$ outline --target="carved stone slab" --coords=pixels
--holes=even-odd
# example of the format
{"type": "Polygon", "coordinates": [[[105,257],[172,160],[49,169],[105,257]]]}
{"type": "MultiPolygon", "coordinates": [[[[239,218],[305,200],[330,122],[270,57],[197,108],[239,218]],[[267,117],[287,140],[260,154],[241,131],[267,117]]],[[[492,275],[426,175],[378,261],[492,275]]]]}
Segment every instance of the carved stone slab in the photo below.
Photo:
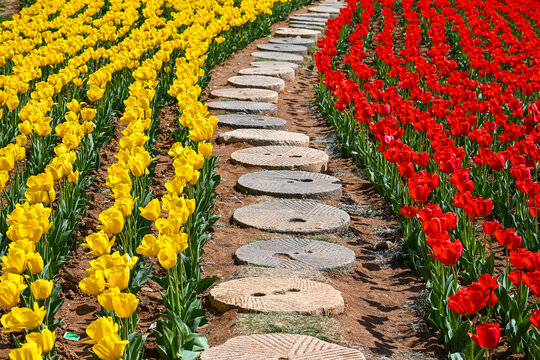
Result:
{"type": "Polygon", "coordinates": [[[291,146],[262,146],[243,149],[237,151],[231,154],[231,158],[233,162],[246,166],[256,166],[271,170],[299,170],[319,172],[325,171],[327,167],[328,157],[326,153],[322,151],[310,148],[291,146]]]}

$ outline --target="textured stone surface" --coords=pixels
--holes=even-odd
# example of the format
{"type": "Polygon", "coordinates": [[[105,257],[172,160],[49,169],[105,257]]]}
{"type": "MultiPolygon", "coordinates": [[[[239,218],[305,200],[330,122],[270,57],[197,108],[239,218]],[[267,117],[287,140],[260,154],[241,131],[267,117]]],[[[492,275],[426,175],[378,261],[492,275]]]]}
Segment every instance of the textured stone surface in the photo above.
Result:
{"type": "Polygon", "coordinates": [[[214,101],[212,102],[207,102],[206,104],[209,109],[214,110],[218,110],[231,111],[243,113],[264,114],[277,114],[277,107],[275,104],[271,104],[262,102],[242,101],[214,101]]]}
{"type": "Polygon", "coordinates": [[[261,230],[281,233],[310,234],[329,232],[338,230],[349,226],[350,216],[344,211],[332,206],[327,205],[311,200],[277,200],[263,202],[250,205],[235,210],[233,218],[237,223],[244,226],[256,228],[261,230]]]}
{"type": "Polygon", "coordinates": [[[296,71],[298,69],[299,65],[295,63],[291,62],[281,61],[255,61],[250,63],[251,66],[258,67],[289,67],[296,71]]]}
{"type": "Polygon", "coordinates": [[[282,61],[301,62],[304,60],[303,56],[295,54],[285,53],[281,52],[265,51],[259,51],[251,53],[252,56],[259,58],[273,60],[282,61]]]}
{"type": "Polygon", "coordinates": [[[265,170],[257,172],[249,173],[241,176],[238,180],[237,187],[241,190],[257,195],[267,195],[275,197],[290,198],[302,198],[321,199],[336,200],[340,198],[342,193],[342,184],[339,179],[325,174],[301,171],[279,170],[265,170]]]}
{"type": "Polygon", "coordinates": [[[283,37],[281,38],[275,38],[269,39],[270,44],[271,43],[278,44],[286,44],[301,45],[309,47],[311,47],[315,45],[315,41],[312,39],[303,38],[297,37],[298,38],[290,37],[283,37]]]}
{"type": "Polygon", "coordinates": [[[258,129],[237,129],[235,130],[220,134],[218,138],[218,142],[229,143],[233,143],[244,142],[256,146],[279,145],[300,146],[307,147],[309,144],[309,136],[301,133],[296,133],[276,130],[258,129]]]}
{"type": "Polygon", "coordinates": [[[320,33],[317,31],[305,29],[301,29],[286,27],[284,28],[279,28],[275,33],[276,36],[297,37],[297,36],[305,38],[310,38],[316,40],[318,39],[320,33]]]}
{"type": "Polygon", "coordinates": [[[278,77],[284,80],[289,81],[293,81],[295,77],[295,71],[291,67],[279,66],[273,67],[267,66],[265,67],[258,67],[241,69],[238,73],[241,75],[257,75],[278,77]]]}
{"type": "Polygon", "coordinates": [[[347,7],[347,4],[342,2],[325,1],[323,2],[318,3],[318,6],[331,6],[339,8],[343,8],[347,7]]]}
{"type": "Polygon", "coordinates": [[[294,23],[290,23],[289,25],[291,28],[306,29],[321,32],[325,29],[324,28],[320,26],[310,25],[294,23]]]}
{"type": "Polygon", "coordinates": [[[290,25],[301,25],[314,26],[318,28],[323,28],[326,26],[325,24],[317,23],[312,22],[308,20],[291,20],[290,23],[290,25]]]}
{"type": "Polygon", "coordinates": [[[355,267],[356,256],[352,250],[340,245],[327,242],[300,238],[285,238],[253,242],[240,247],[235,254],[235,259],[238,264],[246,264],[270,267],[296,269],[309,269],[321,271],[352,271],[355,267]]]}
{"type": "Polygon", "coordinates": [[[257,147],[242,149],[231,154],[232,161],[245,166],[256,166],[271,170],[299,170],[319,172],[325,171],[327,167],[328,157],[326,153],[322,151],[310,148],[291,146],[263,146],[257,147]]]}
{"type": "Polygon", "coordinates": [[[292,16],[288,19],[292,22],[295,21],[301,21],[305,22],[306,21],[311,23],[315,25],[325,26],[325,24],[328,19],[324,18],[317,18],[305,16],[292,16]]]}
{"type": "Polygon", "coordinates": [[[201,356],[200,360],[365,360],[363,354],[359,351],[323,341],[311,336],[290,334],[274,333],[272,334],[258,334],[246,336],[239,336],[228,340],[223,344],[204,351],[201,356]]]}
{"type": "Polygon", "coordinates": [[[309,11],[313,13],[326,13],[330,15],[330,17],[337,17],[340,13],[340,9],[332,6],[312,6],[314,7],[309,7],[308,10],[309,11]]]}
{"type": "Polygon", "coordinates": [[[234,76],[228,79],[228,83],[233,86],[237,87],[250,88],[255,88],[266,89],[275,91],[279,92],[283,90],[285,86],[285,84],[283,80],[279,78],[267,76],[253,75],[242,75],[238,76],[234,76]]]}
{"type": "Polygon", "coordinates": [[[289,53],[293,53],[301,55],[307,55],[308,51],[307,47],[300,45],[285,44],[281,44],[263,43],[265,44],[261,44],[257,45],[257,48],[263,51],[272,51],[289,53]]]}
{"type": "Polygon", "coordinates": [[[269,278],[254,277],[233,280],[221,283],[210,290],[210,304],[221,312],[235,308],[242,312],[272,313],[288,313],[306,315],[327,315],[341,313],[344,309],[344,302],[340,292],[327,284],[310,280],[297,278],[269,278]]]}
{"type": "Polygon", "coordinates": [[[326,18],[326,19],[330,18],[330,15],[327,13],[319,13],[307,12],[309,13],[298,14],[297,16],[309,17],[318,18],[326,18]]]}
{"type": "Polygon", "coordinates": [[[242,128],[265,129],[284,130],[287,124],[286,120],[280,118],[268,116],[245,114],[231,114],[227,115],[217,115],[218,121],[219,119],[218,125],[223,126],[227,126],[233,128],[242,128]]]}
{"type": "Polygon", "coordinates": [[[241,100],[256,101],[274,103],[278,103],[278,94],[276,91],[264,89],[250,89],[228,88],[223,89],[218,89],[211,91],[211,95],[215,97],[220,97],[241,100]]]}

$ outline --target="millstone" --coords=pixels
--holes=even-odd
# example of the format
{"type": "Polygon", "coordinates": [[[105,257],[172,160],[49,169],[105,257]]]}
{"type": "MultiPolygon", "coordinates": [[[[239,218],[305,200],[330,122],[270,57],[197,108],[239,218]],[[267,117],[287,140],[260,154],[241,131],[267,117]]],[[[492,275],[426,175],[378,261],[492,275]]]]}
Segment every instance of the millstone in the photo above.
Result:
{"type": "Polygon", "coordinates": [[[335,200],[340,199],[342,194],[342,184],[339,179],[325,174],[301,171],[277,170],[270,171],[264,170],[243,175],[238,179],[237,186],[241,191],[246,191],[255,195],[265,195],[284,198],[305,198],[335,200]]]}
{"type": "Polygon", "coordinates": [[[257,75],[278,77],[284,80],[289,81],[293,81],[295,77],[295,72],[292,68],[283,66],[277,67],[270,67],[266,66],[268,67],[263,67],[247,68],[239,70],[239,75],[257,75]]]}
{"type": "Polygon", "coordinates": [[[291,16],[289,20],[292,22],[293,21],[308,21],[313,24],[324,26],[325,26],[326,22],[329,19],[323,18],[318,18],[303,16],[291,16]]]}
{"type": "Polygon", "coordinates": [[[300,25],[315,26],[319,28],[324,28],[325,26],[325,24],[315,23],[308,20],[292,20],[291,22],[290,20],[290,25],[300,25]]]}
{"type": "Polygon", "coordinates": [[[218,121],[219,119],[218,125],[223,126],[227,126],[233,128],[242,128],[265,129],[284,130],[287,124],[286,120],[280,118],[268,116],[255,115],[245,114],[230,114],[228,115],[217,115],[218,121]]]}
{"type": "Polygon", "coordinates": [[[244,142],[256,146],[280,145],[299,146],[307,147],[309,144],[309,136],[303,134],[277,130],[255,129],[235,129],[237,130],[227,132],[222,134],[218,137],[218,142],[233,143],[244,142]]]}
{"type": "Polygon", "coordinates": [[[339,8],[343,8],[347,7],[347,4],[342,2],[334,2],[324,1],[326,2],[322,2],[318,3],[318,6],[331,6],[339,8]]]}
{"type": "Polygon", "coordinates": [[[289,53],[293,53],[303,55],[307,55],[308,51],[307,47],[301,45],[279,44],[266,43],[264,44],[258,44],[257,48],[264,51],[273,51],[289,53]]]}
{"type": "Polygon", "coordinates": [[[320,26],[310,25],[300,24],[294,23],[290,23],[289,25],[291,28],[306,29],[321,32],[325,29],[324,28],[320,26]]]}
{"type": "Polygon", "coordinates": [[[235,259],[238,264],[245,264],[270,267],[294,269],[308,269],[320,271],[352,271],[355,267],[356,256],[353,251],[343,246],[322,241],[313,240],[298,238],[287,238],[283,239],[275,239],[263,241],[256,241],[245,245],[239,248],[235,254],[235,259]]]}
{"type": "Polygon", "coordinates": [[[329,6],[314,6],[308,8],[308,11],[315,13],[326,13],[330,15],[330,17],[337,17],[340,13],[340,9],[335,7],[329,6]]]}
{"type": "Polygon", "coordinates": [[[241,100],[256,101],[274,103],[278,103],[278,94],[276,91],[264,89],[250,89],[228,88],[223,89],[218,89],[211,91],[211,95],[215,97],[220,97],[241,100]]]}
{"type": "Polygon", "coordinates": [[[287,27],[285,28],[279,28],[275,33],[276,36],[293,37],[311,38],[312,39],[317,40],[319,35],[319,32],[311,30],[305,29],[300,29],[287,27]]]}
{"type": "Polygon", "coordinates": [[[242,101],[214,101],[212,102],[207,102],[206,104],[209,109],[216,110],[232,111],[244,113],[265,114],[273,114],[277,113],[277,107],[275,104],[271,104],[262,102],[242,101]]]}
{"type": "MultiPolygon", "coordinates": [[[[289,67],[296,71],[298,69],[299,65],[295,63],[283,61],[255,61],[250,63],[251,66],[258,67],[289,67]]],[[[286,39],[288,38],[284,38],[282,39],[286,39]]]]}
{"type": "Polygon", "coordinates": [[[231,154],[231,159],[235,162],[245,166],[256,166],[271,170],[299,170],[319,172],[325,171],[327,167],[328,157],[326,153],[322,151],[310,148],[291,146],[263,146],[241,149],[231,154]]]}
{"type": "Polygon", "coordinates": [[[307,17],[318,18],[326,18],[326,19],[330,18],[330,15],[327,13],[313,13],[307,12],[309,13],[305,13],[296,15],[297,16],[307,17]]]}
{"type": "Polygon", "coordinates": [[[303,335],[276,333],[268,334],[257,334],[246,336],[240,336],[229,339],[224,344],[205,350],[199,359],[203,360],[306,360],[311,359],[344,360],[365,360],[363,354],[359,351],[323,341],[314,337],[303,335]]]}
{"type": "Polygon", "coordinates": [[[329,232],[338,230],[348,226],[350,219],[349,215],[345,212],[335,207],[323,204],[316,201],[308,200],[280,200],[278,201],[268,201],[254,204],[239,208],[233,213],[233,219],[240,225],[266,231],[282,233],[307,234],[311,234],[329,232]]]}
{"type": "Polygon", "coordinates": [[[259,58],[273,60],[282,61],[301,62],[304,60],[303,56],[294,54],[280,52],[264,51],[257,51],[259,52],[254,52],[250,54],[253,56],[259,58]]]}
{"type": "Polygon", "coordinates": [[[242,312],[271,313],[284,313],[304,315],[327,315],[341,313],[344,309],[344,302],[340,292],[327,284],[306,279],[294,278],[253,277],[233,280],[221,283],[210,290],[210,304],[222,313],[234,308],[242,312]]]}
{"type": "Polygon", "coordinates": [[[311,47],[315,45],[315,41],[313,39],[301,38],[285,37],[283,38],[275,38],[269,39],[270,44],[271,43],[278,44],[284,44],[301,45],[311,47]]]}
{"type": "Polygon", "coordinates": [[[285,86],[284,80],[274,77],[255,75],[242,75],[240,76],[234,76],[228,79],[228,83],[233,86],[237,87],[250,88],[258,88],[267,89],[279,92],[283,90],[285,86]]]}

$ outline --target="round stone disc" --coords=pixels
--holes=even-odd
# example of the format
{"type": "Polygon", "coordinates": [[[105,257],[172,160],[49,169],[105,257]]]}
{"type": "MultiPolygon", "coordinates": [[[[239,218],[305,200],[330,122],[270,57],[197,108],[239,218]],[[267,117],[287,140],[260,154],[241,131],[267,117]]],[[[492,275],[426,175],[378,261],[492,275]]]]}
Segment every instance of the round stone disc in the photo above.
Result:
{"type": "Polygon", "coordinates": [[[280,44],[303,45],[304,46],[310,47],[315,45],[315,41],[313,39],[301,38],[293,38],[285,37],[283,38],[277,38],[269,39],[269,43],[280,44]]]}
{"type": "MultiPolygon", "coordinates": [[[[211,91],[211,95],[215,97],[231,98],[232,99],[254,101],[274,103],[278,103],[278,94],[276,91],[264,89],[254,89],[232,88],[225,88],[223,89],[218,89],[211,91]]],[[[293,73],[294,76],[294,70],[293,73]]]]}
{"type": "Polygon", "coordinates": [[[267,89],[279,92],[283,90],[285,86],[285,84],[283,80],[275,77],[255,75],[242,75],[238,76],[234,76],[228,79],[228,83],[233,86],[237,87],[248,88],[258,88],[267,89]]]}
{"type": "Polygon", "coordinates": [[[303,56],[295,54],[285,53],[281,52],[263,51],[257,51],[259,52],[254,52],[250,54],[253,56],[259,58],[272,60],[283,61],[301,62],[304,60],[303,56]]]}
{"type": "Polygon", "coordinates": [[[331,17],[335,17],[339,15],[340,13],[340,9],[335,7],[329,6],[314,6],[308,8],[308,11],[315,13],[328,13],[331,17]]]}
{"type": "Polygon", "coordinates": [[[319,172],[325,171],[327,167],[328,157],[326,153],[322,151],[310,148],[291,146],[261,146],[242,149],[234,152],[230,155],[233,162],[246,166],[256,166],[271,170],[299,170],[319,172]]]}
{"type": "Polygon", "coordinates": [[[347,4],[342,2],[325,1],[323,2],[318,3],[318,6],[331,6],[339,8],[343,8],[347,7],[347,4]]]}
{"type": "MultiPolygon", "coordinates": [[[[251,66],[256,67],[289,67],[296,71],[298,69],[299,65],[295,63],[283,61],[255,61],[250,63],[251,66]]],[[[287,38],[282,38],[285,39],[289,39],[287,38]]]]}
{"type": "Polygon", "coordinates": [[[275,33],[276,36],[295,37],[310,38],[316,40],[318,39],[319,33],[319,32],[311,30],[305,29],[300,29],[287,27],[285,28],[279,28],[275,33]]]}
{"type": "Polygon", "coordinates": [[[205,350],[199,359],[203,360],[302,360],[315,359],[338,360],[365,360],[364,355],[359,351],[323,341],[314,337],[303,335],[276,333],[270,333],[268,334],[257,334],[246,336],[238,336],[227,340],[224,344],[205,350]]]}
{"type": "Polygon", "coordinates": [[[315,24],[323,26],[325,25],[328,18],[319,18],[300,15],[299,15],[297,16],[292,16],[288,19],[291,21],[308,21],[314,24],[315,24]]]}
{"type": "Polygon", "coordinates": [[[316,31],[321,32],[325,29],[324,28],[320,26],[311,25],[299,24],[295,23],[291,23],[288,25],[292,28],[305,29],[312,30],[316,31]]]}
{"type": "Polygon", "coordinates": [[[233,128],[244,128],[263,129],[267,129],[284,130],[287,124],[286,120],[280,118],[268,116],[245,114],[230,114],[228,115],[219,115],[215,116],[219,119],[218,125],[223,126],[227,126],[233,128]]]}
{"type": "Polygon", "coordinates": [[[261,44],[257,45],[257,48],[263,51],[273,51],[289,53],[293,53],[303,55],[307,55],[307,47],[300,45],[280,44],[264,43],[266,44],[261,44]]]}
{"type": "Polygon", "coordinates": [[[325,24],[315,23],[311,21],[307,20],[291,20],[290,23],[292,25],[304,25],[320,27],[324,28],[325,26],[325,24]]]}
{"type": "Polygon", "coordinates": [[[264,170],[243,175],[238,179],[237,186],[240,190],[256,195],[265,195],[284,198],[305,198],[335,200],[340,199],[342,194],[342,184],[339,179],[325,174],[301,171],[277,170],[268,171],[264,170]]]}
{"type": "Polygon", "coordinates": [[[229,143],[235,143],[242,142],[257,146],[279,145],[300,146],[307,147],[309,144],[309,136],[303,134],[277,130],[255,129],[238,129],[220,134],[218,138],[218,142],[229,143]]]}
{"type": "Polygon", "coordinates": [[[338,230],[348,226],[350,219],[349,215],[345,212],[335,207],[310,200],[281,200],[277,201],[268,201],[250,205],[236,209],[233,215],[233,219],[239,224],[244,226],[256,228],[260,230],[280,233],[311,234],[329,232],[338,230]]]}
{"type": "Polygon", "coordinates": [[[284,80],[289,81],[293,81],[295,77],[295,71],[290,67],[286,67],[283,66],[279,67],[261,67],[247,68],[239,70],[239,75],[257,75],[278,77],[284,80]]]}
{"type": "Polygon", "coordinates": [[[216,110],[232,111],[237,112],[243,113],[266,114],[277,114],[277,105],[263,102],[242,101],[238,101],[234,100],[232,101],[219,101],[207,102],[206,104],[209,109],[216,110]]]}
{"type": "Polygon", "coordinates": [[[340,313],[344,311],[344,302],[340,292],[327,284],[306,279],[294,278],[253,277],[233,280],[221,283],[210,290],[210,304],[222,313],[234,308],[242,312],[271,313],[283,313],[303,315],[327,315],[340,313]]]}
{"type": "Polygon", "coordinates": [[[309,13],[305,13],[296,15],[297,16],[307,17],[320,18],[326,18],[326,19],[330,18],[330,15],[327,13],[319,13],[307,12],[309,13]]]}
{"type": "Polygon", "coordinates": [[[287,238],[283,239],[275,239],[263,241],[256,241],[245,245],[239,248],[235,254],[236,263],[280,268],[297,269],[307,269],[321,271],[352,271],[355,267],[356,255],[352,250],[340,245],[322,241],[313,240],[298,238],[287,238]]]}

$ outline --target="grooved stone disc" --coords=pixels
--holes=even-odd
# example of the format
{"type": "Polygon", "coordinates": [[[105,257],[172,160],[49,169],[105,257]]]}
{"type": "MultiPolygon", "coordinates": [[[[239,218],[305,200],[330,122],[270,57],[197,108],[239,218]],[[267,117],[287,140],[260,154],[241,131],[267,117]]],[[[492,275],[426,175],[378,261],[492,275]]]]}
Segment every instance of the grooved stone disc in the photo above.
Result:
{"type": "Polygon", "coordinates": [[[283,28],[279,28],[275,33],[276,36],[295,37],[310,38],[316,40],[318,39],[319,33],[319,32],[311,30],[305,29],[300,29],[294,28],[287,27],[283,28]]]}
{"type": "Polygon", "coordinates": [[[222,89],[218,89],[211,91],[211,95],[215,97],[220,97],[241,100],[256,101],[274,103],[278,103],[278,94],[276,91],[264,89],[253,89],[226,88],[222,89]]]}
{"type": "Polygon", "coordinates": [[[285,84],[283,80],[275,77],[255,75],[242,75],[238,76],[234,76],[228,79],[228,83],[233,86],[237,87],[248,88],[258,88],[267,89],[279,92],[283,90],[285,86],[285,84]]]}
{"type": "Polygon", "coordinates": [[[307,47],[300,45],[283,44],[279,44],[265,43],[266,44],[261,44],[257,45],[257,48],[263,51],[273,51],[289,53],[293,53],[303,55],[307,55],[307,47]]]}
{"type": "Polygon", "coordinates": [[[287,124],[286,120],[280,118],[268,116],[255,115],[241,114],[231,114],[227,115],[217,115],[218,121],[219,119],[218,125],[223,126],[227,126],[233,128],[244,128],[263,129],[267,129],[284,130],[287,124]]]}
{"type": "Polygon", "coordinates": [[[268,67],[258,67],[241,69],[238,73],[241,75],[257,75],[277,77],[287,81],[293,81],[295,77],[295,71],[290,67],[286,67],[282,66],[278,67],[272,67],[266,66],[268,67]]]}
{"type": "Polygon", "coordinates": [[[318,6],[331,6],[339,8],[343,8],[347,7],[347,4],[342,2],[338,2],[326,1],[324,2],[322,2],[318,3],[318,6]]]}
{"type": "Polygon", "coordinates": [[[289,67],[296,71],[298,69],[299,65],[295,63],[283,61],[255,61],[250,63],[251,66],[258,67],[289,67]]]}
{"type": "Polygon", "coordinates": [[[344,211],[332,206],[309,200],[280,200],[278,201],[267,201],[246,206],[235,210],[233,218],[237,223],[244,226],[256,228],[260,230],[280,233],[311,234],[335,231],[349,226],[350,216],[344,211]]]}
{"type": "Polygon", "coordinates": [[[291,23],[288,25],[292,28],[305,29],[313,30],[316,31],[321,32],[325,29],[324,28],[320,26],[311,25],[299,24],[295,23],[291,23]]]}
{"type": "Polygon", "coordinates": [[[310,360],[365,360],[363,354],[359,351],[323,341],[311,336],[303,335],[275,333],[268,334],[258,334],[246,336],[239,336],[228,340],[223,344],[204,351],[199,359],[203,360],[310,360]]]}
{"type": "Polygon", "coordinates": [[[309,144],[309,136],[303,134],[277,130],[257,129],[237,129],[235,130],[220,134],[218,138],[218,142],[233,143],[244,142],[256,146],[280,145],[299,146],[307,147],[309,144]]]}
{"type": "Polygon", "coordinates": [[[327,315],[341,313],[344,309],[344,302],[340,292],[327,284],[310,280],[297,278],[272,278],[253,277],[233,280],[221,283],[210,290],[210,304],[221,312],[235,308],[242,312],[268,313],[273,312],[306,315],[327,315]]]}
{"type": "Polygon", "coordinates": [[[240,247],[235,253],[235,257],[238,264],[247,264],[261,266],[294,269],[308,269],[320,271],[327,271],[331,270],[344,271],[352,271],[355,267],[355,263],[356,257],[353,251],[343,246],[322,241],[296,238],[287,238],[283,239],[275,239],[263,241],[257,241],[240,247]]]}
{"type": "Polygon", "coordinates": [[[277,105],[263,102],[241,101],[233,101],[219,101],[207,102],[206,104],[209,109],[216,110],[221,110],[238,112],[242,113],[265,114],[277,114],[277,105]]]}
{"type": "Polygon", "coordinates": [[[309,13],[305,13],[296,15],[297,16],[307,17],[320,18],[326,18],[326,19],[330,18],[330,15],[327,13],[313,13],[307,12],[309,13]]]}
{"type": "Polygon", "coordinates": [[[326,153],[322,151],[310,148],[291,146],[262,146],[243,149],[237,151],[231,154],[231,159],[235,162],[245,166],[256,166],[271,170],[299,170],[319,172],[326,170],[327,167],[328,157],[326,153]]]}
{"type": "Polygon", "coordinates": [[[339,179],[325,174],[301,171],[278,170],[270,171],[264,170],[259,172],[249,173],[241,176],[238,180],[237,187],[241,190],[257,195],[267,195],[275,197],[290,198],[302,198],[321,199],[336,200],[342,197],[342,184],[339,179]]]}
{"type": "Polygon", "coordinates": [[[326,13],[330,15],[330,17],[337,17],[340,13],[340,9],[332,6],[312,6],[314,7],[309,7],[308,10],[309,11],[313,13],[326,13]]]}
{"type": "Polygon", "coordinates": [[[315,41],[313,39],[301,38],[293,38],[285,37],[283,38],[275,38],[269,39],[269,42],[275,44],[282,44],[301,45],[311,47],[315,45],[315,41]]]}
{"type": "Polygon", "coordinates": [[[259,52],[255,52],[251,53],[251,55],[258,58],[282,61],[302,62],[304,60],[303,56],[295,54],[285,53],[281,52],[265,51],[257,51],[259,52]]]}
{"type": "Polygon", "coordinates": [[[297,15],[299,16],[292,16],[288,19],[291,21],[308,21],[314,24],[320,25],[323,26],[325,25],[328,18],[319,18],[301,15],[297,15]]]}
{"type": "Polygon", "coordinates": [[[326,27],[324,23],[315,23],[308,20],[294,20],[290,21],[291,26],[292,25],[302,25],[313,26],[322,28],[326,27]]]}

